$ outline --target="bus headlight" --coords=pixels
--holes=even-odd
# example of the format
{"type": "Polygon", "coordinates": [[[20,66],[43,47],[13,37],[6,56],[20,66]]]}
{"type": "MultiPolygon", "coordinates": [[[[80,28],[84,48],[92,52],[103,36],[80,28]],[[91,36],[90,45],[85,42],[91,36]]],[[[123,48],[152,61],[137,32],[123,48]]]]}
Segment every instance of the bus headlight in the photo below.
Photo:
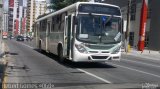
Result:
{"type": "Polygon", "coordinates": [[[79,52],[83,53],[87,53],[87,51],[83,45],[81,44],[75,44],[76,49],[77,48],[79,52]]]}
{"type": "Polygon", "coordinates": [[[121,47],[117,47],[116,49],[111,52],[111,54],[117,54],[120,50],[121,47]]]}

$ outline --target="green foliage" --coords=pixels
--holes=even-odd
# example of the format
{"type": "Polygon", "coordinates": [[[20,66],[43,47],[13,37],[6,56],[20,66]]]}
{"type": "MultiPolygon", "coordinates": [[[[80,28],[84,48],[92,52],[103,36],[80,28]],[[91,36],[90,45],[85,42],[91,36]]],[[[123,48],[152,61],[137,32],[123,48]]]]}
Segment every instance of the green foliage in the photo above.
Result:
{"type": "Polygon", "coordinates": [[[51,2],[51,4],[48,8],[55,10],[55,11],[63,8],[74,3],[79,2],[77,1],[84,2],[89,1],[87,0],[50,0],[51,2]]]}

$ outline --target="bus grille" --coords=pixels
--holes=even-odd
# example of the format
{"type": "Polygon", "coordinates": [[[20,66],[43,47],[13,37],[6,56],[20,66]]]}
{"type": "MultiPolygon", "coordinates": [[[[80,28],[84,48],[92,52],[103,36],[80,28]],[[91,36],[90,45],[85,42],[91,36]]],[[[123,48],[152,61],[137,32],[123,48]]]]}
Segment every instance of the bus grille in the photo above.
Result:
{"type": "Polygon", "coordinates": [[[89,53],[98,53],[98,51],[89,51],[89,53]]]}
{"type": "Polygon", "coordinates": [[[107,59],[109,57],[107,56],[92,56],[93,59],[107,59]]]}
{"type": "Polygon", "coordinates": [[[103,51],[100,53],[109,53],[109,51],[103,51]]]}

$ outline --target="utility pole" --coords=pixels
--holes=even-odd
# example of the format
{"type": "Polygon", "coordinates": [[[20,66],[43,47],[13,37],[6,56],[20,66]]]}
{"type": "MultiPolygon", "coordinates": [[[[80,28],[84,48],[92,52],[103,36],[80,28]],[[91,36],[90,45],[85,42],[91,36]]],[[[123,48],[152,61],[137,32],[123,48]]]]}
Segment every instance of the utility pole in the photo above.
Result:
{"type": "Polygon", "coordinates": [[[125,37],[125,52],[127,53],[129,51],[128,47],[129,43],[129,39],[130,25],[130,10],[131,4],[131,0],[128,0],[128,4],[127,13],[127,23],[125,37]]]}
{"type": "Polygon", "coordinates": [[[2,0],[0,0],[0,13],[1,11],[0,16],[0,29],[1,33],[0,36],[0,43],[1,41],[0,45],[2,43],[2,39],[3,27],[3,13],[2,15],[3,11],[3,4],[2,0]]]}

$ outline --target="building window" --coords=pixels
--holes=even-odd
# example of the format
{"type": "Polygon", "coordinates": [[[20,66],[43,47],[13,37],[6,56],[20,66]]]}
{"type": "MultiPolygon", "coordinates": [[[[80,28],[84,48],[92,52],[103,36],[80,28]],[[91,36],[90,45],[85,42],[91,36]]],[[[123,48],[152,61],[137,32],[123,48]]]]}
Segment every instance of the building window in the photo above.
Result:
{"type": "Polygon", "coordinates": [[[131,15],[130,19],[131,21],[136,19],[136,0],[131,0],[131,9],[130,7],[131,12],[130,10],[131,15]]]}
{"type": "Polygon", "coordinates": [[[149,41],[149,32],[146,32],[145,35],[145,47],[148,47],[149,41]]]}
{"type": "Polygon", "coordinates": [[[52,21],[51,32],[54,32],[55,28],[55,22],[56,24],[55,19],[55,17],[52,17],[52,21]]]}
{"type": "Polygon", "coordinates": [[[151,16],[151,0],[148,0],[148,13],[147,18],[150,18],[151,16]]]}
{"type": "Polygon", "coordinates": [[[130,20],[133,21],[136,19],[136,15],[135,14],[131,14],[131,16],[130,20]]]}
{"type": "Polygon", "coordinates": [[[130,32],[129,35],[129,42],[130,46],[133,46],[134,44],[134,32],[130,32]]]}

